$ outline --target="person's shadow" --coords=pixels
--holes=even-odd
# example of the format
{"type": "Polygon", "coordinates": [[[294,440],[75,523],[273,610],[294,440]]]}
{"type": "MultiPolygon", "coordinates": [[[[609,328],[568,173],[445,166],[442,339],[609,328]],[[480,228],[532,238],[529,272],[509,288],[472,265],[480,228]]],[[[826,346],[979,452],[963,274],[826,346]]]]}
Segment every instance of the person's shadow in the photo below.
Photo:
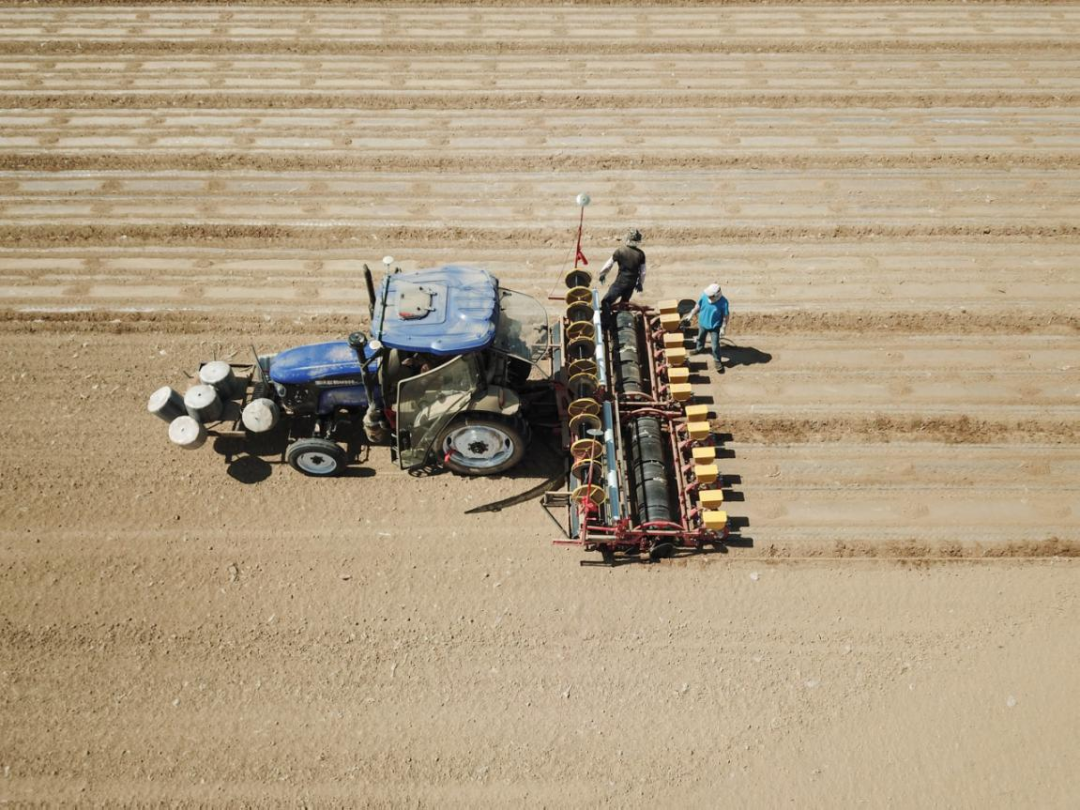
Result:
{"type": "Polygon", "coordinates": [[[741,346],[731,343],[726,343],[722,341],[720,347],[720,353],[726,368],[732,368],[738,366],[746,366],[769,363],[772,358],[771,354],[749,346],[741,346]]]}

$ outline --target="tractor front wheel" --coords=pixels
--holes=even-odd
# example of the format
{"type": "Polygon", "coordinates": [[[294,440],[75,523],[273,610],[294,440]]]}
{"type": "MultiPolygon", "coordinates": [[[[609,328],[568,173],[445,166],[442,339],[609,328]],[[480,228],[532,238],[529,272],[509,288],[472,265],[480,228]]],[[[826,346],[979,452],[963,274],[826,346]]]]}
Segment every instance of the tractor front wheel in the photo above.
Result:
{"type": "Polygon", "coordinates": [[[499,414],[473,412],[457,418],[440,435],[437,446],[443,466],[458,474],[478,476],[499,474],[510,469],[519,463],[524,456],[528,434],[527,427],[520,419],[499,414]]]}
{"type": "Polygon", "coordinates": [[[287,461],[294,469],[305,475],[317,477],[326,477],[335,475],[347,466],[348,461],[346,451],[336,443],[322,438],[306,438],[294,442],[287,450],[287,461]]]}

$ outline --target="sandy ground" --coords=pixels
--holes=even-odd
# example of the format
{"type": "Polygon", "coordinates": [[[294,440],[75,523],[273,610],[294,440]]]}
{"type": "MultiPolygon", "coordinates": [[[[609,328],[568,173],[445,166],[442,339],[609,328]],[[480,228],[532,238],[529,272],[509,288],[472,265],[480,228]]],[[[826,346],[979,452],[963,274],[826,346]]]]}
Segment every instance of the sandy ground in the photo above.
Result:
{"type": "Polygon", "coordinates": [[[621,5],[87,5],[59,2],[0,7],[0,801],[579,806],[1076,807],[1080,644],[1080,405],[1080,6],[1064,4],[621,5]],[[406,270],[451,261],[487,267],[513,288],[545,297],[569,260],[579,191],[590,192],[584,252],[600,264],[628,224],[644,229],[650,268],[645,301],[688,296],[718,279],[734,306],[726,375],[697,366],[696,392],[715,408],[729,508],[743,541],[725,552],[611,569],[579,567],[580,553],[550,545],[556,530],[535,502],[476,516],[465,510],[533,487],[548,471],[542,456],[498,481],[406,476],[377,448],[345,478],[316,482],[223,441],[183,454],[144,411],[147,394],[162,383],[182,389],[199,360],[341,337],[364,322],[360,266],[392,253],[406,270]]]}

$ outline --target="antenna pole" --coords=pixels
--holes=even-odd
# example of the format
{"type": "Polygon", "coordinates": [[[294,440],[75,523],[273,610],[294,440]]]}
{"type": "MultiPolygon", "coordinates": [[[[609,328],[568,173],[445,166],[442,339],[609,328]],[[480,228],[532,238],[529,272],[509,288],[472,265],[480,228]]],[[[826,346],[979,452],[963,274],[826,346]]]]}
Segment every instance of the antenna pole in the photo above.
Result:
{"type": "MultiPolygon", "coordinates": [[[[580,209],[579,226],[577,233],[574,260],[574,267],[579,265],[588,266],[588,261],[583,252],[581,246],[583,231],[584,209],[591,203],[591,198],[589,194],[583,192],[578,194],[575,200],[580,209]]],[[[555,288],[559,285],[560,279],[557,278],[547,297],[550,300],[562,300],[563,296],[554,294],[555,288]]]]}

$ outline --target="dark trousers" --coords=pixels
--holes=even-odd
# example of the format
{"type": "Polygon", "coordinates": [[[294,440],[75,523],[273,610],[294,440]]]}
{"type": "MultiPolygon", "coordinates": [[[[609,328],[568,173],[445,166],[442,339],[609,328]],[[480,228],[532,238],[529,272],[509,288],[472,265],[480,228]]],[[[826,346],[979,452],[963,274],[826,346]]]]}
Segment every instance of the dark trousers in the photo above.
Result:
{"type": "Polygon", "coordinates": [[[601,310],[602,318],[605,323],[609,321],[611,313],[611,305],[616,302],[625,303],[629,302],[635,289],[635,284],[627,282],[621,282],[617,279],[609,288],[601,302],[601,310]]]}

